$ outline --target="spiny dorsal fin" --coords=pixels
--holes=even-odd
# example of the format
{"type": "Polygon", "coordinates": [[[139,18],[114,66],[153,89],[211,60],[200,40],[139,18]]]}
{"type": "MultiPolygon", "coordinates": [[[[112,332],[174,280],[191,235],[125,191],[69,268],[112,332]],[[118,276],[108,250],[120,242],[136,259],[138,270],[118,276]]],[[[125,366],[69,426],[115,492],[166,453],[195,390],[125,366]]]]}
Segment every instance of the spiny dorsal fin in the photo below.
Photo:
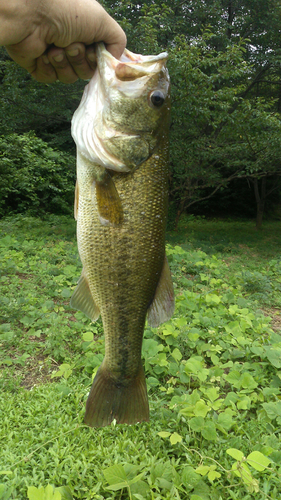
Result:
{"type": "Polygon", "coordinates": [[[96,197],[98,212],[100,220],[103,225],[113,225],[113,226],[121,224],[123,221],[123,210],[120,198],[114,183],[109,173],[105,171],[102,181],[95,181],[93,184],[96,190],[96,197]]]}
{"type": "Polygon", "coordinates": [[[74,217],[76,221],[78,217],[78,211],[79,195],[79,189],[78,180],[76,180],[75,191],[74,209],[74,217]]]}
{"type": "Polygon", "coordinates": [[[97,320],[100,314],[100,311],[98,307],[95,303],[91,293],[87,279],[83,272],[75,289],[70,301],[70,306],[75,309],[77,309],[81,311],[93,321],[97,320]]]}
{"type": "Polygon", "coordinates": [[[175,303],[174,302],[174,293],[172,280],[170,271],[168,263],[166,256],[165,257],[164,262],[160,278],[157,287],[153,301],[148,309],[148,313],[147,318],[149,326],[153,327],[157,327],[162,323],[169,320],[173,315],[175,303]]]}

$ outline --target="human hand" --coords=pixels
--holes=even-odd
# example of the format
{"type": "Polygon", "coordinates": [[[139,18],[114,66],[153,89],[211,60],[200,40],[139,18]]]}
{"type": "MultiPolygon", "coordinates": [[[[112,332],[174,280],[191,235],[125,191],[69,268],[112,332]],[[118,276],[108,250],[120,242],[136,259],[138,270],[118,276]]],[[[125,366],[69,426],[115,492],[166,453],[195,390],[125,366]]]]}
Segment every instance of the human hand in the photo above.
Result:
{"type": "Polygon", "coordinates": [[[79,78],[88,79],[93,76],[96,66],[96,60],[94,46],[94,42],[104,41],[108,50],[117,58],[121,56],[126,45],[126,37],[120,26],[106,12],[96,0],[49,0],[42,2],[38,0],[30,0],[26,2],[19,0],[9,0],[14,7],[13,12],[9,11],[9,7],[1,5],[4,0],[0,0],[0,24],[2,28],[2,19],[4,18],[3,29],[1,29],[0,44],[5,45],[9,54],[19,65],[23,67],[37,80],[41,82],[50,83],[59,80],[64,83],[72,83],[79,78]]]}

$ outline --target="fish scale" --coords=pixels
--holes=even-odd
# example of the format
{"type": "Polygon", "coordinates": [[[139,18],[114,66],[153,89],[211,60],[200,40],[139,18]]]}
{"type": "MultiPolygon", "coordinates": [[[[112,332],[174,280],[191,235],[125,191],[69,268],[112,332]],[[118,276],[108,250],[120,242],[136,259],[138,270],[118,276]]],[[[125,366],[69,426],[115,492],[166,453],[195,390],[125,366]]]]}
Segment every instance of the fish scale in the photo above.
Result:
{"type": "Polygon", "coordinates": [[[164,148],[163,154],[159,151],[148,160],[133,174],[126,174],[126,181],[123,174],[115,175],[114,180],[124,207],[125,217],[122,228],[105,226],[101,225],[96,212],[89,217],[92,201],[89,199],[89,208],[83,201],[78,211],[79,215],[78,222],[81,231],[79,239],[79,253],[89,282],[92,295],[101,312],[106,340],[106,349],[105,356],[108,368],[113,372],[115,365],[119,362],[122,339],[131,335],[128,359],[128,371],[136,368],[135,358],[139,359],[145,319],[147,310],[154,295],[156,287],[163,264],[164,254],[163,244],[165,236],[167,198],[168,194],[167,185],[167,161],[163,161],[168,148],[164,148]],[[148,194],[143,195],[143,187],[146,178],[150,179],[148,194]],[[92,234],[92,245],[89,245],[89,234],[92,234]],[[124,317],[120,314],[125,309],[125,326],[124,317]],[[95,262],[94,268],[91,262],[95,262]]]}

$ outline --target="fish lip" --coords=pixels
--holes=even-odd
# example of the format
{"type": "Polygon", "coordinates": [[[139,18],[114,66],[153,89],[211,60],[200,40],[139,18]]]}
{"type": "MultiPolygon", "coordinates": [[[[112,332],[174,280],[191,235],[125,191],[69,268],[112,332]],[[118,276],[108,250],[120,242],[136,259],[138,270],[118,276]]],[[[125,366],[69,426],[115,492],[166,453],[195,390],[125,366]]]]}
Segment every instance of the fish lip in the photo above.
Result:
{"type": "MultiPolygon", "coordinates": [[[[168,59],[168,52],[163,52],[157,55],[146,55],[136,54],[126,49],[124,51],[120,58],[121,59],[117,59],[109,52],[108,52],[103,42],[99,42],[96,47],[97,61],[100,59],[107,59],[107,62],[115,69],[120,63],[124,63],[130,65],[135,65],[133,67],[142,66],[145,71],[145,67],[161,61],[163,65],[168,59]]],[[[148,75],[151,71],[147,71],[148,75]]],[[[159,70],[155,71],[158,72],[159,70]]]]}

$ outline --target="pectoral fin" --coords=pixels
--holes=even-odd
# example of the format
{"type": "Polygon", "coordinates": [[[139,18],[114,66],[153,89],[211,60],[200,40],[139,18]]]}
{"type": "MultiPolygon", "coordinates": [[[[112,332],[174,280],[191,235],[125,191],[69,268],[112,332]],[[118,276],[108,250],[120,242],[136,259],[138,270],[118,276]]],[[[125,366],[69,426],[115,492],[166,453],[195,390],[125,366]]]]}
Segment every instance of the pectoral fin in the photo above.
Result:
{"type": "Polygon", "coordinates": [[[71,308],[77,309],[81,311],[93,321],[97,320],[100,314],[99,308],[94,301],[89,286],[88,281],[86,277],[82,271],[82,274],[75,289],[70,301],[71,308]]]}
{"type": "Polygon", "coordinates": [[[160,324],[164,322],[169,320],[173,314],[174,310],[174,293],[172,280],[168,262],[165,255],[164,263],[159,281],[157,287],[153,301],[148,309],[148,313],[147,318],[149,326],[156,327],[160,324]]]}
{"type": "Polygon", "coordinates": [[[114,183],[109,173],[106,171],[101,181],[95,181],[94,186],[96,190],[96,199],[98,210],[100,220],[102,224],[107,225],[118,225],[122,223],[123,219],[123,210],[120,198],[114,183]]]}

